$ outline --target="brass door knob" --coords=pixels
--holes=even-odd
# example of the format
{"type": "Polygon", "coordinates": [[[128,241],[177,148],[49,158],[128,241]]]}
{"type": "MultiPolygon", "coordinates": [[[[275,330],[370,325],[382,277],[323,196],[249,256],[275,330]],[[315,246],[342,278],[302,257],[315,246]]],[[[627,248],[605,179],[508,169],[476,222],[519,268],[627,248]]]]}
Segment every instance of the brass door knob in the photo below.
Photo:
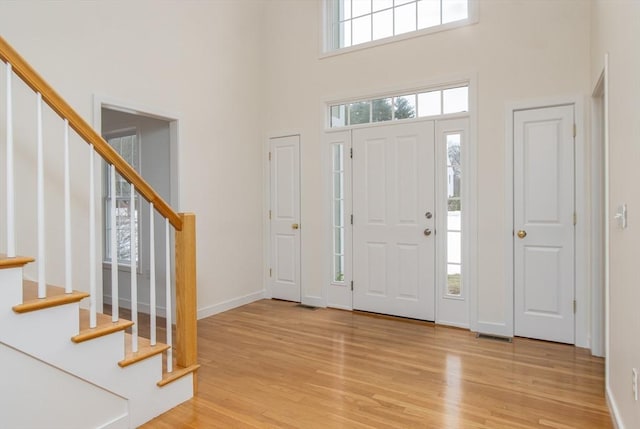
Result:
{"type": "Polygon", "coordinates": [[[299,229],[299,224],[297,223],[295,223],[291,225],[291,228],[295,230],[299,229]]]}
{"type": "Polygon", "coordinates": [[[517,233],[517,235],[520,239],[524,239],[527,235],[527,232],[523,230],[519,230],[517,233]]]}

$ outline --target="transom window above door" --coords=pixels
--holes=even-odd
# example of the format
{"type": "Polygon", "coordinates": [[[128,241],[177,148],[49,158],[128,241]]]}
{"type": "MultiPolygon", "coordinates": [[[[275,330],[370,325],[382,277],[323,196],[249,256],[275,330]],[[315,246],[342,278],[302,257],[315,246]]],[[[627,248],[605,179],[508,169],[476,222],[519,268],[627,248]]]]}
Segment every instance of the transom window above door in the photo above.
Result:
{"type": "Polygon", "coordinates": [[[472,15],[473,0],[326,0],[327,14],[327,51],[334,51],[371,42],[390,39],[403,35],[414,33],[425,33],[437,31],[467,23],[472,15]]]}
{"type": "Polygon", "coordinates": [[[444,115],[465,112],[469,111],[469,98],[468,85],[439,89],[434,89],[413,93],[349,102],[341,104],[333,104],[329,106],[329,127],[334,128],[396,120],[401,120],[444,115]]]}

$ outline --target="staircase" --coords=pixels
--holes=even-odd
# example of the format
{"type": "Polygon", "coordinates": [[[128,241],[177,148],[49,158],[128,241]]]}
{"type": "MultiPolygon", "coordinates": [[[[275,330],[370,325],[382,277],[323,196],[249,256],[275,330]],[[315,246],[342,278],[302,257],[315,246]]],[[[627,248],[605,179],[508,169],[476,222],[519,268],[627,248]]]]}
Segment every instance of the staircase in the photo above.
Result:
{"type": "MultiPolygon", "coordinates": [[[[5,213],[0,254],[0,361],[4,362],[0,387],[0,428],[134,428],[192,397],[197,384],[195,233],[195,215],[187,213],[176,213],[31,67],[5,40],[0,37],[0,58],[6,65],[6,157],[0,171],[6,172],[6,186],[0,206],[5,213]],[[97,226],[95,201],[101,185],[90,180],[86,212],[73,213],[73,219],[88,215],[90,228],[88,249],[71,249],[70,177],[69,160],[65,159],[65,196],[63,205],[65,238],[55,255],[47,255],[44,238],[50,225],[44,209],[46,159],[42,155],[42,103],[46,103],[63,121],[65,128],[65,152],[68,156],[68,134],[71,128],[90,147],[89,170],[94,172],[94,158],[101,157],[111,169],[112,179],[117,173],[131,185],[131,202],[135,193],[150,202],[151,230],[154,216],[160,216],[166,224],[166,310],[164,328],[156,327],[156,304],[150,305],[147,339],[140,329],[134,264],[132,274],[130,321],[119,317],[118,280],[111,285],[112,303],[105,314],[95,305],[102,258],[96,251],[100,230],[97,226]],[[38,97],[38,157],[33,169],[37,175],[37,225],[30,229],[37,231],[37,251],[37,258],[17,256],[22,247],[16,237],[16,217],[16,195],[26,194],[23,189],[16,193],[13,161],[15,146],[13,139],[12,76],[20,78],[38,97]],[[62,287],[49,284],[45,270],[47,257],[65,260],[65,283],[62,287]],[[73,255],[79,254],[89,261],[89,277],[87,281],[78,281],[76,272],[72,269],[73,255]],[[175,232],[175,281],[171,283],[169,237],[171,226],[175,232]],[[39,269],[33,281],[25,271],[33,263],[39,269]],[[72,290],[71,284],[85,286],[87,290],[72,290]],[[175,314],[170,310],[175,302],[175,314]]],[[[117,225],[115,201],[112,208],[112,225],[117,225]]],[[[135,216],[129,216],[133,233],[135,216]]],[[[119,262],[113,258],[111,264],[117,267],[119,262]]],[[[155,283],[151,288],[155,298],[155,283]]]]}

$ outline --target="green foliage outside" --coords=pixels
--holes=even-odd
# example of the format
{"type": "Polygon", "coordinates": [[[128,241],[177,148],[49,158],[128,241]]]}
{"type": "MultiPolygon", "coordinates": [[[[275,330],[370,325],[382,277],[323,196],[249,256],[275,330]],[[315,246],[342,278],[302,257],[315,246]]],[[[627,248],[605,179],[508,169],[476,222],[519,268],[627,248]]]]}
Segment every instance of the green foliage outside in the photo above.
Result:
{"type": "Polygon", "coordinates": [[[392,119],[393,110],[395,106],[395,119],[406,119],[415,117],[415,108],[411,104],[408,98],[400,97],[396,97],[394,106],[391,98],[371,100],[371,103],[367,101],[353,103],[349,105],[350,125],[362,124],[372,122],[388,121],[392,119]]]}
{"type": "Polygon", "coordinates": [[[461,279],[461,275],[459,274],[449,274],[447,280],[447,289],[449,294],[454,295],[459,295],[460,293],[461,279]]]}

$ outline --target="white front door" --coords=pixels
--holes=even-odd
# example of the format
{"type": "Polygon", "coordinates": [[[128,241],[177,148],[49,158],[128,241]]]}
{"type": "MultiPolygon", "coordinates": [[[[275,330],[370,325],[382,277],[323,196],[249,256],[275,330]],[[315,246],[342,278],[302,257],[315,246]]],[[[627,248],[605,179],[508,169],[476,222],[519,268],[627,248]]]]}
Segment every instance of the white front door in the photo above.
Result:
{"type": "Polygon", "coordinates": [[[271,292],[273,298],[299,302],[301,298],[300,277],[300,154],[299,136],[290,136],[270,139],[270,202],[271,230],[270,234],[271,250],[271,292]]]}
{"type": "Polygon", "coordinates": [[[353,305],[354,309],[434,321],[435,315],[434,281],[435,277],[435,258],[434,137],[434,122],[415,122],[413,123],[372,127],[353,131],[353,305]]]}
{"type": "Polygon", "coordinates": [[[570,105],[519,111],[514,113],[514,277],[515,335],[565,343],[574,343],[574,115],[574,107],[570,105]]]}

